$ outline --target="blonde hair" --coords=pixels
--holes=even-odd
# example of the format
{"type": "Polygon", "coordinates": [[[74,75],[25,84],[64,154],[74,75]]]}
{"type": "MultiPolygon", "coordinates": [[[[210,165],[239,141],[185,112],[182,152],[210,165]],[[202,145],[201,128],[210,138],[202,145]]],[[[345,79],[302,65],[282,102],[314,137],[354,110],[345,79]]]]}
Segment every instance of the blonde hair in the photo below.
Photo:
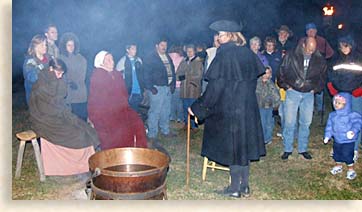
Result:
{"type": "Polygon", "coordinates": [[[235,43],[236,43],[237,46],[244,46],[246,44],[246,40],[244,36],[243,36],[241,32],[228,32],[229,36],[230,34],[231,39],[230,40],[235,43]]]}
{"type": "Polygon", "coordinates": [[[46,41],[46,37],[43,35],[38,34],[34,36],[31,41],[28,48],[27,53],[28,55],[33,56],[35,55],[35,46],[38,45],[43,42],[46,41]]]}

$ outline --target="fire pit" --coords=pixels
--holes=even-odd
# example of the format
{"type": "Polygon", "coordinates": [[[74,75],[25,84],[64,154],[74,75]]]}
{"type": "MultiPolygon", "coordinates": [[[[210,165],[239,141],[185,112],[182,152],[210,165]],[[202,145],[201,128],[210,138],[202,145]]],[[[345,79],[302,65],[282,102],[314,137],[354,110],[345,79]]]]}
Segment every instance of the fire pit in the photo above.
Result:
{"type": "Polygon", "coordinates": [[[91,199],[104,199],[102,200],[119,199],[129,200],[138,199],[167,199],[166,186],[166,179],[170,158],[165,154],[156,150],[154,150],[143,148],[116,148],[98,152],[89,158],[89,166],[92,174],[91,185],[91,199]]]}

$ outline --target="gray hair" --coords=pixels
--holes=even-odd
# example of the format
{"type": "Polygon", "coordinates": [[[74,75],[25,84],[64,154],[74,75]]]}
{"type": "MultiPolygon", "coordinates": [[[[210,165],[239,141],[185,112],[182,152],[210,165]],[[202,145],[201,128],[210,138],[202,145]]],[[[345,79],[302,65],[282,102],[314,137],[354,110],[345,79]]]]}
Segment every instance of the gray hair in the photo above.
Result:
{"type": "Polygon", "coordinates": [[[249,40],[249,44],[251,47],[251,44],[255,42],[259,43],[259,45],[261,45],[261,41],[259,37],[255,36],[253,37],[249,40]]]}

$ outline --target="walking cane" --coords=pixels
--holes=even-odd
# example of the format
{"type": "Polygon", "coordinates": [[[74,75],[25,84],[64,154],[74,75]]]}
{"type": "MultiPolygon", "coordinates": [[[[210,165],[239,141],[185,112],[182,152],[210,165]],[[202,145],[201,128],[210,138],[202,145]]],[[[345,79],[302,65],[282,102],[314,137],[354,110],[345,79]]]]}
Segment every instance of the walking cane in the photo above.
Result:
{"type": "Polygon", "coordinates": [[[190,113],[188,113],[187,124],[187,141],[186,152],[187,150],[186,155],[186,187],[188,191],[189,189],[189,181],[190,169],[189,171],[190,167],[189,162],[190,158],[189,154],[190,148],[190,113]]]}

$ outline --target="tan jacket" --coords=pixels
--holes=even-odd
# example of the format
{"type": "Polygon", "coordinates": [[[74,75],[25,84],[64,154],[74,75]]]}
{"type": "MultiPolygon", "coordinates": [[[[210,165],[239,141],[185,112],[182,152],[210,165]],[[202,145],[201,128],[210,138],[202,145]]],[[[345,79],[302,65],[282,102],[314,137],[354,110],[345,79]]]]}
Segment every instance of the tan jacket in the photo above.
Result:
{"type": "Polygon", "coordinates": [[[203,71],[203,64],[201,60],[197,57],[195,57],[189,61],[188,62],[188,58],[182,61],[178,68],[177,72],[177,80],[181,80],[180,93],[180,97],[183,98],[196,98],[200,97],[201,93],[201,83],[203,71]],[[185,80],[182,80],[182,79],[184,75],[185,80]]]}

